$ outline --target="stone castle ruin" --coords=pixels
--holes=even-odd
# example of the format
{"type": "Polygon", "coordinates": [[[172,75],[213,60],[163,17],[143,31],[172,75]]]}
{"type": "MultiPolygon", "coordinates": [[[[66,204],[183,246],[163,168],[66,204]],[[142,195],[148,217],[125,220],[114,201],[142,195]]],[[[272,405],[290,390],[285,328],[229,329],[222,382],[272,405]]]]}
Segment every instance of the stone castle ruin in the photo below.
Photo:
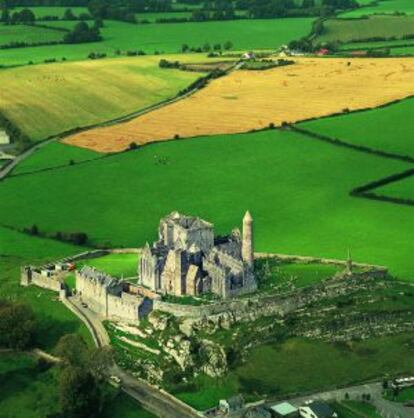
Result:
{"type": "Polygon", "coordinates": [[[158,293],[176,296],[198,296],[204,294],[212,293],[222,298],[227,298],[257,291],[257,283],[254,272],[253,235],[253,219],[248,211],[243,218],[243,236],[237,228],[225,237],[214,237],[213,225],[199,218],[195,217],[182,215],[176,211],[160,220],[159,231],[159,239],[151,246],[147,243],[142,252],[138,268],[140,284],[158,293]]]}
{"type": "Polygon", "coordinates": [[[152,309],[152,299],[133,291],[130,284],[123,282],[92,267],[84,266],[81,270],[76,272],[76,292],[81,298],[92,310],[106,318],[112,317],[119,318],[133,322],[138,321],[147,315],[152,309]]]}

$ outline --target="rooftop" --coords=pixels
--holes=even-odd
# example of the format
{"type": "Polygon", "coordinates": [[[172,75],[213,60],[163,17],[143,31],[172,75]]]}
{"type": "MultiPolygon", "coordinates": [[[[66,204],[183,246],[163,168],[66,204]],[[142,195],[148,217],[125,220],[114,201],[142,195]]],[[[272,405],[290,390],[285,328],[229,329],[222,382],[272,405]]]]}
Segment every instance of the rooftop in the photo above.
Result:
{"type": "Polygon", "coordinates": [[[282,403],[275,405],[271,406],[270,409],[274,412],[278,413],[280,415],[288,415],[294,412],[296,412],[299,410],[291,404],[287,402],[282,402],[282,403]]]}
{"type": "Polygon", "coordinates": [[[191,229],[195,230],[197,229],[212,228],[213,226],[212,224],[198,217],[184,215],[179,213],[175,211],[168,215],[162,220],[172,222],[175,224],[180,226],[185,229],[191,229]]]}

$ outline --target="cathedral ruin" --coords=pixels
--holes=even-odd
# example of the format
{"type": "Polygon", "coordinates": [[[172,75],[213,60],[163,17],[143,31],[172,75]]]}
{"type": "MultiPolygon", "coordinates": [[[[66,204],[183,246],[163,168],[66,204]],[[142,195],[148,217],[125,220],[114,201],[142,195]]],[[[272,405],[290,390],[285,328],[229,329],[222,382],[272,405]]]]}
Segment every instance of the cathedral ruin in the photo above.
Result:
{"type": "Polygon", "coordinates": [[[243,232],[235,228],[227,237],[214,237],[214,229],[213,225],[197,217],[187,216],[174,212],[160,220],[159,231],[159,239],[151,246],[147,243],[143,250],[138,267],[140,284],[158,293],[179,296],[189,295],[194,296],[211,293],[223,298],[232,297],[252,292],[258,289],[254,273],[253,236],[253,219],[248,211],[243,218],[243,232]]]}

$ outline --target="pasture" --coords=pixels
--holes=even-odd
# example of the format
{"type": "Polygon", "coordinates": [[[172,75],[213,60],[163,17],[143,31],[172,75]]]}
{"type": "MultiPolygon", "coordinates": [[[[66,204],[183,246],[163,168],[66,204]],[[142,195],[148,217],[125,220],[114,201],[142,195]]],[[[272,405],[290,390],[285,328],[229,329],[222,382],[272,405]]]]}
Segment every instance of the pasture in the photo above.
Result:
{"type": "Polygon", "coordinates": [[[14,197],[0,201],[0,217],[7,217],[9,225],[25,227],[37,224],[40,230],[48,233],[76,231],[87,232],[92,243],[115,247],[137,247],[156,238],[159,219],[174,210],[201,216],[215,223],[218,234],[224,234],[240,223],[245,209],[251,210],[256,222],[256,250],[337,258],[346,258],[347,250],[351,249],[355,261],[388,265],[393,275],[408,280],[414,278],[412,263],[414,220],[411,207],[387,204],[349,196],[350,189],[409,168],[408,164],[336,146],[290,132],[271,130],[257,133],[158,143],[129,152],[75,166],[19,177],[11,177],[0,183],[0,194],[14,197]],[[58,194],[60,199],[49,199],[58,194]]]}
{"type": "MultiPolygon", "coordinates": [[[[193,47],[201,47],[206,43],[213,45],[217,43],[223,44],[227,41],[232,41],[234,50],[266,49],[264,48],[275,49],[288,42],[309,35],[314,18],[290,18],[285,19],[219,21],[163,24],[137,25],[116,21],[106,21],[101,31],[103,38],[102,42],[68,45],[56,45],[31,48],[4,50],[0,51],[0,65],[23,65],[31,61],[35,63],[41,63],[46,59],[85,60],[91,51],[101,53],[105,53],[109,56],[115,56],[115,51],[142,50],[149,54],[156,52],[171,53],[179,53],[184,42],[193,47]]],[[[76,22],[61,22],[48,22],[49,26],[60,27],[73,27],[76,22]]]]}
{"type": "Polygon", "coordinates": [[[237,71],[211,82],[208,87],[187,98],[143,115],[127,122],[107,127],[94,129],[76,134],[65,139],[66,143],[92,149],[101,152],[113,152],[125,149],[133,141],[142,144],[155,141],[171,139],[178,135],[182,137],[244,132],[267,127],[270,123],[281,125],[284,121],[290,123],[340,112],[374,107],[414,94],[414,59],[334,59],[303,58],[296,60],[296,64],[264,71],[237,71]],[[306,89],[306,101],[302,98],[306,89]]]}
{"type": "Polygon", "coordinates": [[[377,109],[368,110],[335,117],[325,118],[299,124],[298,126],[312,132],[336,139],[355,145],[361,145],[369,147],[376,150],[380,150],[396,154],[414,157],[414,125],[407,122],[414,111],[414,97],[392,105],[377,109]]]}
{"type": "MultiPolygon", "coordinates": [[[[64,32],[56,30],[33,26],[25,25],[5,25],[0,23],[0,45],[7,45],[11,43],[18,42],[28,43],[33,44],[47,42],[61,41],[63,38],[64,32]]],[[[3,64],[1,60],[0,59],[0,64],[3,64]]]]}
{"type": "Polygon", "coordinates": [[[339,19],[331,19],[324,22],[324,32],[315,39],[314,43],[333,42],[340,42],[344,43],[359,40],[364,40],[375,37],[380,37],[387,38],[392,37],[401,38],[405,35],[409,35],[414,34],[414,16],[372,16],[368,19],[351,20],[339,19]]]}
{"type": "Polygon", "coordinates": [[[395,198],[411,200],[414,200],[414,176],[411,176],[402,180],[394,182],[373,190],[373,192],[377,194],[395,198]]]}
{"type": "MultiPolygon", "coordinates": [[[[341,14],[341,17],[352,18],[358,18],[362,16],[377,14],[394,14],[395,12],[404,13],[408,15],[414,15],[414,3],[410,0],[380,0],[375,2],[372,0],[364,0],[363,3],[366,7],[361,8],[357,9],[347,12],[341,14]]],[[[361,0],[357,3],[362,4],[361,0]]]]}
{"type": "Polygon", "coordinates": [[[138,262],[139,258],[138,254],[134,253],[127,253],[123,254],[111,254],[107,255],[97,258],[86,260],[76,264],[79,270],[83,265],[91,266],[112,276],[119,278],[123,278],[136,277],[137,275],[138,262]]]}
{"type": "Polygon", "coordinates": [[[17,166],[13,171],[13,175],[26,174],[35,171],[58,167],[71,165],[97,158],[102,157],[102,154],[94,152],[90,150],[70,146],[57,142],[55,142],[35,151],[30,158],[24,160],[20,163],[17,166]]]}
{"type": "MultiPolygon", "coordinates": [[[[74,128],[95,124],[122,116],[173,97],[181,90],[200,77],[200,74],[175,70],[165,70],[158,67],[159,57],[126,58],[33,66],[5,70],[0,72],[0,84],[2,88],[0,99],[0,110],[35,142],[74,128]]],[[[185,55],[183,59],[206,60],[205,54],[198,56],[185,55]]],[[[181,56],[173,56],[169,59],[181,59],[181,56]]]]}

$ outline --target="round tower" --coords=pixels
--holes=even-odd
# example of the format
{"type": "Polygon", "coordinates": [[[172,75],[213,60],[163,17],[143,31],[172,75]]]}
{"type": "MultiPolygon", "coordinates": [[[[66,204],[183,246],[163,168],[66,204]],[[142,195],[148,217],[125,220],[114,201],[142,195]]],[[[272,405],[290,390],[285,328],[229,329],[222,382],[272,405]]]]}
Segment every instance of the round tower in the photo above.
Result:
{"type": "Polygon", "coordinates": [[[253,267],[254,258],[253,251],[253,219],[249,211],[247,211],[244,216],[243,221],[243,228],[242,251],[242,259],[248,266],[253,267]]]}

